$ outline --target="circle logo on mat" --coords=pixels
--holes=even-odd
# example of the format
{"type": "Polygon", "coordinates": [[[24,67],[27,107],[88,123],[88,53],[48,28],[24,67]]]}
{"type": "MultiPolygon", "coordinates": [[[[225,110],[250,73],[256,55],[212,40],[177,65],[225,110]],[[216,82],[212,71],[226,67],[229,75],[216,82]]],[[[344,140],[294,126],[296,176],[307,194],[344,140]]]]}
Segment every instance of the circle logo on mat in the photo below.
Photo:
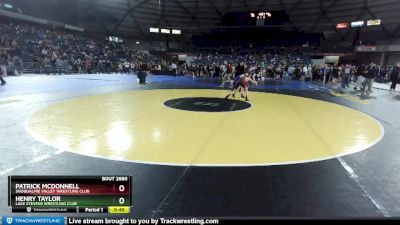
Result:
{"type": "Polygon", "coordinates": [[[164,105],[171,108],[182,110],[200,112],[226,112],[243,110],[252,107],[250,103],[238,100],[232,99],[217,98],[203,97],[193,97],[189,98],[184,98],[172,99],[164,102],[164,105]]]}

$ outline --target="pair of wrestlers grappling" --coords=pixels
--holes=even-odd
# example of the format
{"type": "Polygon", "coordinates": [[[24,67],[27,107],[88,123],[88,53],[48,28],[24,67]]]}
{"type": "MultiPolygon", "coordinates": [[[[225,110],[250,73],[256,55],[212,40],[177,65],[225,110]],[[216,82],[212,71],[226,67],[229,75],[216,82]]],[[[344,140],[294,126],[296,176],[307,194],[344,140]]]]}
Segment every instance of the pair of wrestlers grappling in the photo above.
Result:
{"type": "Polygon", "coordinates": [[[226,99],[228,99],[231,95],[234,99],[235,98],[235,94],[238,90],[241,95],[242,98],[245,98],[246,101],[249,101],[248,96],[248,90],[250,83],[257,85],[257,81],[253,80],[250,76],[250,73],[248,72],[245,73],[235,77],[232,90],[231,91],[225,98],[226,99]],[[245,94],[241,93],[241,92],[242,89],[244,93],[245,94]]]}

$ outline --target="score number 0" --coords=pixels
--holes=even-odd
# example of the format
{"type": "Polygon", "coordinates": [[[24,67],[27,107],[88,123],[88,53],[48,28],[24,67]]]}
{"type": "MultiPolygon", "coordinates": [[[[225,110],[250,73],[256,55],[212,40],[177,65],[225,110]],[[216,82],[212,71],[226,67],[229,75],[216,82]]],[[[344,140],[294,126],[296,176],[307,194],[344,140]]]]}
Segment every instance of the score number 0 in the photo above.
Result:
{"type": "MultiPolygon", "coordinates": [[[[120,192],[124,192],[125,190],[125,186],[123,185],[119,185],[118,189],[120,192]]],[[[120,197],[119,200],[118,199],[119,204],[123,205],[125,202],[125,201],[124,197],[120,197]]]]}

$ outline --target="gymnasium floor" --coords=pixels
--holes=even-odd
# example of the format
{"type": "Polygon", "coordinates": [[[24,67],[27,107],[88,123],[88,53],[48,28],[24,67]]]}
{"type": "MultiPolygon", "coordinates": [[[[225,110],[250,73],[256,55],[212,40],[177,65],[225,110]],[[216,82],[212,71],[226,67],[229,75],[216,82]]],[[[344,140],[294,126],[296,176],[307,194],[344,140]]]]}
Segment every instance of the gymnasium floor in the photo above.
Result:
{"type": "Polygon", "coordinates": [[[399,98],[390,96],[387,90],[375,89],[373,95],[377,99],[361,99],[355,94],[338,94],[316,83],[294,81],[282,82],[270,81],[252,88],[249,105],[243,105],[240,96],[226,104],[222,99],[229,93],[226,89],[220,89],[214,80],[164,76],[150,76],[147,85],[138,85],[135,76],[121,75],[55,75],[51,76],[28,75],[19,77],[7,77],[8,85],[0,87],[0,153],[0,215],[10,215],[10,210],[7,206],[7,175],[133,175],[133,205],[132,216],[145,217],[190,216],[245,217],[312,217],[365,217],[400,216],[400,154],[400,113],[399,98]]]}

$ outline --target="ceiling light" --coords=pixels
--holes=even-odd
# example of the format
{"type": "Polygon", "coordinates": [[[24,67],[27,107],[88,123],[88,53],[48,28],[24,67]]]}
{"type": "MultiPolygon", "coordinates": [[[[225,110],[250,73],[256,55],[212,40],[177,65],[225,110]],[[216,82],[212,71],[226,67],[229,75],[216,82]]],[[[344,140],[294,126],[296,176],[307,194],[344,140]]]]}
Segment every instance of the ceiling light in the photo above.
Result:
{"type": "Polygon", "coordinates": [[[151,33],[159,33],[159,28],[154,28],[150,27],[149,30],[151,33]]]}
{"type": "Polygon", "coordinates": [[[161,33],[168,34],[172,33],[171,32],[170,29],[161,29],[161,33]]]}
{"type": "Polygon", "coordinates": [[[181,30],[177,29],[172,29],[172,34],[177,34],[177,35],[181,34],[181,30]]]}

